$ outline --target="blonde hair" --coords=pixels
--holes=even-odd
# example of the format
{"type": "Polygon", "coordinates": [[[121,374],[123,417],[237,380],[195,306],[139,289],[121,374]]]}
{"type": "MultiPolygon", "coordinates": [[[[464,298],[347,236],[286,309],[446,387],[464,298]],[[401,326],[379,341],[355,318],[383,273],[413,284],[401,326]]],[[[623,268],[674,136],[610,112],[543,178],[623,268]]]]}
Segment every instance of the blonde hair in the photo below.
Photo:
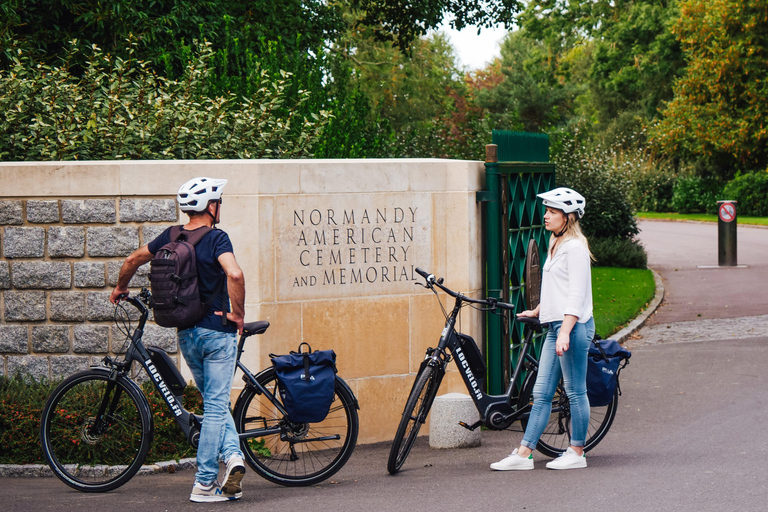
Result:
{"type": "MultiPolygon", "coordinates": [[[[566,214],[560,210],[557,210],[567,216],[568,220],[565,232],[561,237],[563,242],[573,238],[577,239],[586,247],[592,262],[596,261],[590,250],[588,241],[581,229],[575,213],[566,214]]],[[[550,257],[554,255],[553,251],[554,243],[557,239],[557,238],[553,232],[550,237],[548,252],[550,257]]]]}

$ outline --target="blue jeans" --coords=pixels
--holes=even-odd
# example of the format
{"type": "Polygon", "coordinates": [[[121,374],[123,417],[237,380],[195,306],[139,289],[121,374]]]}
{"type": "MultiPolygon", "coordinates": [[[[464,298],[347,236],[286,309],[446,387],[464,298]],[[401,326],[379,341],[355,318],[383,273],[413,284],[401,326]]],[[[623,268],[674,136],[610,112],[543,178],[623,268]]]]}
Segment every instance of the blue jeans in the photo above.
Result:
{"type": "Polygon", "coordinates": [[[585,444],[589,421],[590,408],[586,392],[586,377],[589,345],[595,333],[594,321],[591,317],[586,323],[577,323],[571,332],[569,348],[559,358],[556,353],[556,340],[563,322],[552,322],[542,348],[537,377],[533,392],[534,401],[524,436],[521,445],[534,450],[545,429],[550,417],[553,397],[562,376],[566,393],[570,403],[571,421],[571,437],[570,444],[577,447],[585,444]]]}
{"type": "Polygon", "coordinates": [[[197,466],[196,481],[207,486],[218,478],[219,461],[226,461],[233,455],[243,456],[239,446],[239,439],[230,410],[230,395],[236,363],[236,335],[198,327],[194,327],[178,332],[179,347],[198,387],[202,394],[204,403],[204,416],[197,453],[197,466]]]}

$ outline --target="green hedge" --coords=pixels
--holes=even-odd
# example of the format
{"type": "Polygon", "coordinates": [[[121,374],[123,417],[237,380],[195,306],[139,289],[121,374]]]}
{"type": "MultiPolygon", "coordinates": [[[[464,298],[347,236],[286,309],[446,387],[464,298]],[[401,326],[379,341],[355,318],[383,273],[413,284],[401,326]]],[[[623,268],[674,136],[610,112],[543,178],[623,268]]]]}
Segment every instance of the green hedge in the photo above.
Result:
{"type": "MultiPolygon", "coordinates": [[[[39,434],[42,410],[48,397],[59,382],[50,383],[0,377],[0,464],[45,464],[39,434]]],[[[152,408],[155,428],[154,439],[147,457],[145,463],[194,457],[196,452],[189,444],[167,408],[165,402],[150,383],[143,383],[142,389],[152,408]]],[[[202,399],[196,387],[186,386],[184,398],[184,407],[191,411],[202,413],[202,399]]]]}
{"type": "Polygon", "coordinates": [[[768,215],[768,171],[760,171],[756,172],[739,174],[725,186],[721,196],[724,199],[737,201],[737,211],[739,215],[764,217],[768,215]]]}

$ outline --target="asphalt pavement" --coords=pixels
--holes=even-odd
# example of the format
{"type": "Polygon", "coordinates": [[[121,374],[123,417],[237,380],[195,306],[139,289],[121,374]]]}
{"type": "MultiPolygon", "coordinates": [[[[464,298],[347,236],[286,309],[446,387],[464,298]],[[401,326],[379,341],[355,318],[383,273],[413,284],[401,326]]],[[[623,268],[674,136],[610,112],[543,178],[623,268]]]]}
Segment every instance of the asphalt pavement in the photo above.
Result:
{"type": "Polygon", "coordinates": [[[0,478],[0,511],[72,510],[137,511],[171,510],[370,511],[409,510],[440,511],[488,510],[535,511],[764,511],[768,497],[768,441],[763,431],[768,423],[768,329],[763,328],[763,318],[768,312],[768,271],[765,254],[768,247],[768,229],[739,228],[739,263],[748,266],[742,269],[698,269],[698,265],[716,265],[716,225],[641,221],[641,239],[649,253],[651,266],[663,277],[666,296],[660,308],[629,341],[633,354],[630,365],[622,372],[619,411],[608,435],[588,456],[587,470],[550,471],[543,468],[548,458],[535,454],[535,471],[491,472],[487,465],[505,456],[521,440],[522,432],[482,432],[482,447],[468,449],[431,450],[426,436],[419,439],[400,473],[391,477],[386,470],[388,443],[358,446],[346,466],[330,480],[309,488],[287,488],[267,482],[249,471],[244,479],[244,499],[231,503],[193,504],[187,501],[194,476],[193,470],[137,477],[118,490],[104,494],[85,494],[73,491],[55,478],[0,478]]]}

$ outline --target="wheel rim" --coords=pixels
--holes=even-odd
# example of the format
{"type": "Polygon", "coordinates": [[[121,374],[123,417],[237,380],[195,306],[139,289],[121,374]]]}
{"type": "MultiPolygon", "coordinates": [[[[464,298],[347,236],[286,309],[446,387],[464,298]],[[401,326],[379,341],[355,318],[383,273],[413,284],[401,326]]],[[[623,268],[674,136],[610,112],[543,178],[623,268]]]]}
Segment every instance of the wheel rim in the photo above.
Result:
{"type": "Polygon", "coordinates": [[[45,431],[47,454],[62,477],[75,483],[86,485],[98,485],[107,484],[117,479],[133,465],[141,450],[142,442],[142,418],[137,405],[128,392],[116,386],[115,390],[120,389],[120,396],[113,414],[97,425],[95,416],[107,387],[107,380],[91,377],[70,386],[60,394],[49,410],[46,418],[45,431]]]}
{"type": "MultiPolygon", "coordinates": [[[[264,395],[254,394],[240,420],[240,432],[261,428],[279,427],[280,434],[257,438],[250,438],[245,441],[252,462],[262,469],[267,477],[280,481],[293,481],[303,483],[311,479],[321,480],[331,473],[337,470],[336,464],[341,457],[345,456],[353,427],[352,414],[339,395],[338,386],[329,413],[322,422],[309,424],[291,422],[282,416],[272,403],[264,395]],[[337,435],[339,439],[326,439],[337,435]]],[[[262,383],[270,393],[279,395],[274,377],[262,383]]]]}

